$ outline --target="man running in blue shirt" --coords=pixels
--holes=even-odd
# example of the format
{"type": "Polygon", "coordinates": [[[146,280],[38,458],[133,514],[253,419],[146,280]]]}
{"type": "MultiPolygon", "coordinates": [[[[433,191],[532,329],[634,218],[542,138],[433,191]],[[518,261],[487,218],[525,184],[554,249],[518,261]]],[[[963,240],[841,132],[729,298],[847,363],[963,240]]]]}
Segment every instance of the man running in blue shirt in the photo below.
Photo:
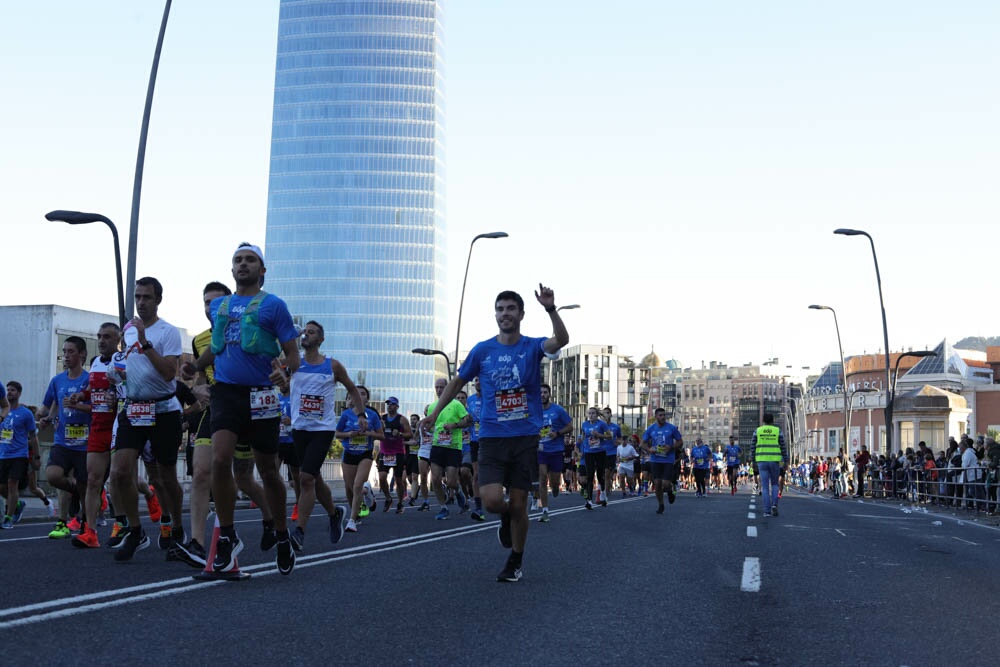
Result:
{"type": "Polygon", "coordinates": [[[542,512],[539,522],[549,522],[548,495],[550,486],[553,497],[558,496],[562,476],[566,435],[572,431],[573,426],[571,418],[562,406],[550,402],[551,388],[548,384],[541,384],[541,393],[543,412],[543,425],[540,435],[540,449],[538,453],[539,475],[539,500],[542,512]]]}
{"type": "Polygon", "coordinates": [[[432,413],[422,421],[422,426],[433,426],[442,410],[464,385],[479,375],[482,392],[479,462],[480,492],[487,510],[502,516],[497,538],[503,547],[511,549],[507,562],[497,577],[498,582],[516,582],[522,577],[522,559],[529,525],[527,500],[528,492],[538,477],[537,454],[542,421],[541,380],[541,357],[556,358],[560,349],[569,342],[569,336],[555,306],[553,290],[540,285],[534,296],[550,317],[554,333],[551,338],[533,338],[521,335],[520,326],[525,314],[523,297],[512,291],[500,292],[495,301],[495,317],[499,330],[498,336],[479,343],[473,348],[454,379],[445,387],[432,413]],[[509,491],[509,501],[504,499],[504,486],[509,491]]]}
{"type": "Polygon", "coordinates": [[[740,465],[741,448],[736,443],[734,436],[730,436],[730,441],[724,452],[727,469],[728,480],[731,491],[731,495],[735,495],[736,491],[740,465]]]}
{"type": "MultiPolygon", "coordinates": [[[[605,442],[613,437],[607,424],[599,416],[599,410],[593,407],[588,409],[588,419],[581,426],[581,432],[580,443],[586,469],[585,482],[587,496],[585,506],[589,510],[593,509],[594,492],[597,487],[605,483],[604,474],[607,459],[605,442]]],[[[601,497],[600,503],[606,507],[607,503],[605,490],[605,495],[601,497]]]]}
{"type": "Polygon", "coordinates": [[[680,433],[674,425],[666,421],[666,410],[659,407],[655,412],[655,423],[649,426],[643,434],[641,448],[650,455],[651,473],[658,505],[657,514],[662,514],[664,510],[663,495],[665,489],[671,504],[675,501],[675,494],[673,489],[674,473],[674,465],[676,453],[683,450],[683,441],[680,433]]]}
{"type": "Polygon", "coordinates": [[[617,471],[617,453],[618,447],[621,443],[622,433],[620,426],[614,421],[612,412],[609,407],[605,407],[602,411],[602,416],[612,437],[604,442],[606,447],[605,473],[604,477],[601,481],[605,496],[611,492],[617,471]]]}

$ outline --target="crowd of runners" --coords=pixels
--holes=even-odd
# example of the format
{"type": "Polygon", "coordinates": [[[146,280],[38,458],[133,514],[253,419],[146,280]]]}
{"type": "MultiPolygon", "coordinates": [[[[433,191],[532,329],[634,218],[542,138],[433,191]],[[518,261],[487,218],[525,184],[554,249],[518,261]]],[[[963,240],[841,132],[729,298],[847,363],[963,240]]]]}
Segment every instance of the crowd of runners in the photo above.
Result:
{"type": "Polygon", "coordinates": [[[309,524],[317,504],[326,512],[323,533],[334,544],[375,514],[433,511],[439,521],[466,513],[475,522],[499,514],[498,540],[510,553],[497,581],[519,580],[531,506],[539,522],[550,523],[549,500],[561,493],[580,493],[586,510],[606,506],[611,496],[656,495],[659,515],[685,489],[702,498],[712,492],[734,494],[753,480],[749,454],[734,441],[712,448],[699,438],[689,449],[661,408],[644,432],[624,437],[609,409],[589,408],[587,419],[578,428],[541,380],[541,359],[554,358],[570,339],[555,307],[553,291],[541,285],[534,295],[551,319],[553,335],[536,339],[520,334],[525,302],[514,292],[500,292],[494,305],[499,334],[475,346],[453,380],[438,379],[434,385],[438,400],[407,416],[395,397],[387,397],[383,415],[369,406],[370,390],[354,384],[342,363],[319,352],[326,338],[323,324],[311,320],[298,329],[285,302],[263,290],[265,267],[263,251],[244,243],[231,256],[235,293],[220,281],[205,285],[203,305],[210,327],[193,338],[193,362],[183,363],[180,330],[157,316],[164,292],[157,278],[140,278],[135,285],[136,317],[122,327],[110,322],[99,326],[96,353],[85,371],[88,352],[84,339],[69,336],[61,349],[65,370],[52,379],[35,415],[21,404],[21,384],[11,380],[1,392],[0,486],[6,499],[2,528],[12,528],[22,516],[25,492],[45,503],[56,522],[48,537],[68,540],[78,548],[110,547],[115,561],[129,561],[153,543],[141,520],[139,498],[144,497],[157,544],[167,558],[223,576],[233,570],[245,545],[233,526],[238,492],[250,498],[261,512],[261,551],[275,550],[277,570],[288,575],[313,535],[309,524]],[[323,465],[338,442],[347,504],[336,504],[323,473],[323,465]],[[37,425],[52,424],[55,433],[43,477],[60,498],[49,500],[36,483],[42,470],[37,425]],[[188,525],[184,526],[177,461],[183,450],[190,479],[188,525]],[[337,414],[336,384],[346,389],[347,408],[337,414]],[[213,502],[218,528],[212,534],[206,522],[213,502]],[[106,511],[114,515],[110,531],[99,537],[106,511]],[[289,482],[296,497],[290,517],[286,511],[289,482]],[[140,458],[148,479],[138,475],[140,458]]]}

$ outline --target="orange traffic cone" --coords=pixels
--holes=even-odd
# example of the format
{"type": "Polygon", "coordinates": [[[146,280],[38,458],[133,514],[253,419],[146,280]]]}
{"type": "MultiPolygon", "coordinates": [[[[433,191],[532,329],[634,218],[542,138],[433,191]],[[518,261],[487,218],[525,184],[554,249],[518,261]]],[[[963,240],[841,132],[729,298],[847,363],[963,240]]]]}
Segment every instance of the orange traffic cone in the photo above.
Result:
{"type": "Polygon", "coordinates": [[[213,565],[217,549],[217,543],[221,533],[218,515],[215,519],[212,538],[208,555],[206,559],[205,567],[202,572],[192,576],[193,579],[204,581],[241,581],[249,579],[251,575],[240,571],[238,563],[238,559],[234,559],[234,565],[233,569],[227,572],[215,572],[213,565]]]}

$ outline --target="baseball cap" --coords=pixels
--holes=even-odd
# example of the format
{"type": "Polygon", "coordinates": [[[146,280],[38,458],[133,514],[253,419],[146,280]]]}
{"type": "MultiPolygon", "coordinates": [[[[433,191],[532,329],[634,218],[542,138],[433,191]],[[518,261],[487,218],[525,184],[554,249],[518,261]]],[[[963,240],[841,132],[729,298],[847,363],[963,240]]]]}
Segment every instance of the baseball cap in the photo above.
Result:
{"type": "Polygon", "coordinates": [[[386,404],[391,403],[397,405],[399,405],[399,400],[395,397],[390,397],[386,399],[386,404]]]}

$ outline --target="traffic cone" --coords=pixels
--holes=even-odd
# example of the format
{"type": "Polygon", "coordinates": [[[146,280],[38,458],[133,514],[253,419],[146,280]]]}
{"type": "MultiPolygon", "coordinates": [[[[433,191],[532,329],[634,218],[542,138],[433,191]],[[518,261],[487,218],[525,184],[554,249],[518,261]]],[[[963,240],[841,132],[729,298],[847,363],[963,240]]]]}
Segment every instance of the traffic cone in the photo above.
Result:
{"type": "Polygon", "coordinates": [[[233,569],[227,572],[216,572],[213,567],[217,549],[217,544],[221,531],[218,517],[216,514],[210,547],[205,566],[202,572],[192,576],[193,579],[203,581],[243,581],[249,579],[251,575],[240,571],[238,563],[238,559],[234,559],[234,565],[233,569]]]}

